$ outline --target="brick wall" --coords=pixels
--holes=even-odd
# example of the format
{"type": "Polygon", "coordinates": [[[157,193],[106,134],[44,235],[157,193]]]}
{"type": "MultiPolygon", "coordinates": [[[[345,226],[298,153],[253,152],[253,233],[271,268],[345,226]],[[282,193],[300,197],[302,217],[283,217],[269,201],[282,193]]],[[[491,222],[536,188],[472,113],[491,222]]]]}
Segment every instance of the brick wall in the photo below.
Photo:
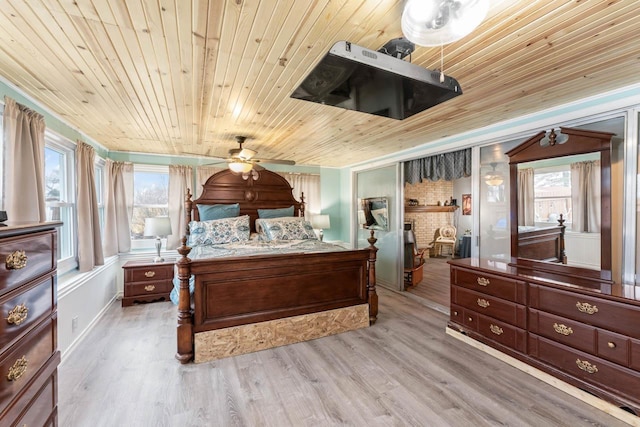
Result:
{"type": "MultiPolygon", "coordinates": [[[[418,247],[424,247],[434,239],[434,235],[437,229],[445,225],[454,225],[454,212],[422,212],[420,213],[405,213],[405,221],[412,221],[414,224],[414,231],[418,243],[418,247]]],[[[420,205],[435,205],[439,202],[443,205],[445,201],[449,201],[453,194],[453,182],[440,180],[436,182],[426,181],[415,184],[405,184],[404,192],[405,200],[405,206],[409,199],[417,199],[420,205]]]]}

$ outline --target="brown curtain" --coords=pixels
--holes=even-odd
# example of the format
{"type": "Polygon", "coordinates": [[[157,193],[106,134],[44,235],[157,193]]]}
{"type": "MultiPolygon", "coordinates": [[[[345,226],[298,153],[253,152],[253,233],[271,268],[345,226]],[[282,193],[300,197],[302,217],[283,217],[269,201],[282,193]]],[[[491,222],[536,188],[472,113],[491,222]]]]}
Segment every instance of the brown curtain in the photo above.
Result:
{"type": "Polygon", "coordinates": [[[78,263],[80,272],[90,271],[95,265],[103,265],[104,261],[100,229],[97,194],[95,186],[95,170],[94,166],[95,156],[95,150],[87,144],[78,140],[76,151],[77,191],[77,204],[78,226],[77,230],[78,242],[78,263]]]}
{"type": "Polygon", "coordinates": [[[117,162],[107,159],[105,167],[106,174],[105,209],[105,216],[104,233],[105,237],[103,241],[105,256],[115,255],[122,252],[129,252],[131,248],[130,223],[133,209],[133,163],[117,162]]]}
{"type": "Polygon", "coordinates": [[[600,175],[600,160],[593,161],[577,162],[571,164],[571,182],[572,204],[572,230],[579,232],[600,233],[601,218],[600,201],[601,196],[600,175]]]}
{"type": "Polygon", "coordinates": [[[46,220],[44,177],[45,124],[44,117],[40,114],[18,103],[11,98],[5,96],[5,104],[3,116],[3,134],[6,159],[5,163],[3,201],[3,208],[7,213],[10,220],[31,221],[39,222],[46,220]]]}
{"type": "Polygon", "coordinates": [[[175,165],[169,165],[169,190],[168,194],[169,200],[169,215],[171,226],[172,234],[167,237],[167,250],[177,249],[181,244],[180,239],[186,235],[186,218],[184,204],[186,194],[186,190],[190,187],[192,183],[193,171],[191,166],[175,165]]]}
{"type": "Polygon", "coordinates": [[[517,195],[518,207],[518,225],[531,226],[535,225],[534,187],[534,168],[518,169],[518,191],[517,195]]]}

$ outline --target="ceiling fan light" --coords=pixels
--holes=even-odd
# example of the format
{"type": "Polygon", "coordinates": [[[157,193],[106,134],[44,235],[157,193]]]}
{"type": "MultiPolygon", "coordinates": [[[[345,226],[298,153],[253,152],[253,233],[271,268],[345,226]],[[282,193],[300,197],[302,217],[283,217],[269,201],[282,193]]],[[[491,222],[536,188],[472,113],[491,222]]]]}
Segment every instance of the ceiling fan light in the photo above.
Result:
{"type": "Polygon", "coordinates": [[[253,167],[252,163],[248,162],[240,161],[229,162],[228,166],[231,171],[237,173],[247,173],[251,171],[253,167]]]}
{"type": "Polygon", "coordinates": [[[489,9],[489,0],[408,0],[402,13],[401,25],[404,36],[415,44],[423,46],[438,46],[450,43],[458,40],[472,32],[484,19],[489,9]]]}
{"type": "Polygon", "coordinates": [[[501,185],[504,181],[503,177],[501,175],[497,174],[489,174],[485,176],[485,183],[489,186],[497,186],[501,185]]]}

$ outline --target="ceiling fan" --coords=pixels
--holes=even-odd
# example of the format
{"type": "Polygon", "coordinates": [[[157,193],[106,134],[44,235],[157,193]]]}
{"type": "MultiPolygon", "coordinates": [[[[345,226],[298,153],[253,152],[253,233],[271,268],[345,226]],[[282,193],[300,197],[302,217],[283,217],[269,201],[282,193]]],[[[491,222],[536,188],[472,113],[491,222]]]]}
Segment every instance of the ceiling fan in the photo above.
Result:
{"type": "Polygon", "coordinates": [[[247,138],[244,136],[236,136],[235,138],[240,147],[229,150],[229,156],[225,159],[231,172],[247,174],[254,169],[262,169],[262,167],[257,164],[260,163],[281,164],[288,165],[295,165],[295,161],[278,159],[262,159],[253,157],[258,153],[256,151],[242,147],[247,138]]]}

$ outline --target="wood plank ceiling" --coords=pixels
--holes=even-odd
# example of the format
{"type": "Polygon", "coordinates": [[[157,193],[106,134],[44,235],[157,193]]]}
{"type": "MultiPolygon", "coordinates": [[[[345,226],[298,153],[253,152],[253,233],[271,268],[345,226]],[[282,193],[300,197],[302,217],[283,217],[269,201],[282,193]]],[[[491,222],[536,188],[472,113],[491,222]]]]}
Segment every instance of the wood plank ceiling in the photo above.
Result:
{"type": "MultiPolygon", "coordinates": [[[[401,36],[400,21],[404,0],[2,0],[0,11],[0,75],[71,124],[111,150],[225,157],[229,149],[236,147],[234,135],[248,135],[247,147],[258,151],[260,157],[290,159],[302,164],[342,167],[483,126],[631,84],[640,82],[640,0],[493,0],[488,17],[471,35],[444,47],[444,71],[459,80],[465,94],[403,121],[399,121],[293,99],[289,95],[336,41],[345,40],[375,50],[393,38],[401,36]]],[[[429,69],[440,69],[440,48],[417,47],[411,61],[429,69]]]]}

